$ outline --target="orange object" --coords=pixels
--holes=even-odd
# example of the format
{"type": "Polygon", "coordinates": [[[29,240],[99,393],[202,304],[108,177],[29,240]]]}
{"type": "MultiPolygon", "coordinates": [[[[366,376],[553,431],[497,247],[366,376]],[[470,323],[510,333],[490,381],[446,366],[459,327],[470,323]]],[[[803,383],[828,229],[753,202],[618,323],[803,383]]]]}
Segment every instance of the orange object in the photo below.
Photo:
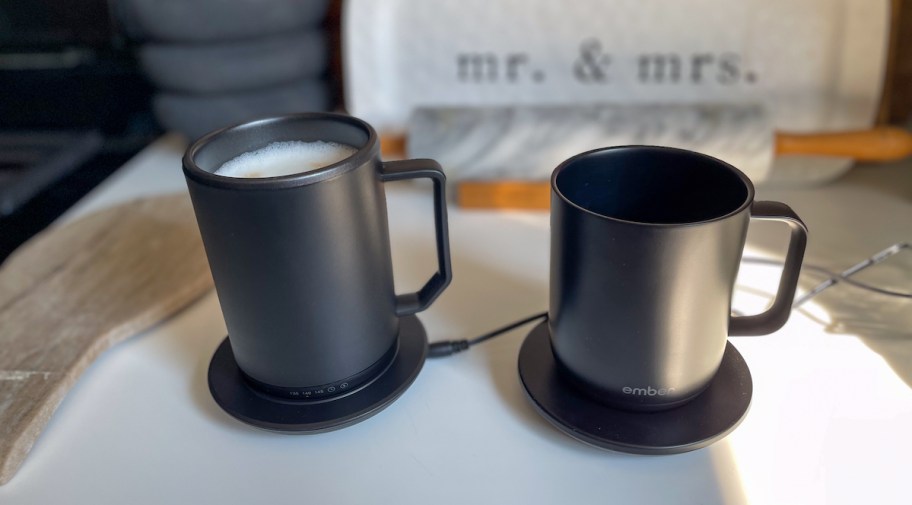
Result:
{"type": "Polygon", "coordinates": [[[777,133],[775,141],[776,155],[809,155],[847,157],[857,161],[876,162],[895,161],[912,155],[912,134],[905,130],[897,127],[882,126],[867,130],[833,133],[811,134],[799,134],[777,133]]]}
{"type": "Polygon", "coordinates": [[[380,136],[380,143],[381,155],[385,158],[404,158],[406,149],[406,138],[402,135],[389,135],[385,134],[380,136]]]}
{"type": "Polygon", "coordinates": [[[457,204],[464,208],[472,208],[532,210],[550,209],[550,183],[545,181],[458,181],[455,194],[457,204]]]}

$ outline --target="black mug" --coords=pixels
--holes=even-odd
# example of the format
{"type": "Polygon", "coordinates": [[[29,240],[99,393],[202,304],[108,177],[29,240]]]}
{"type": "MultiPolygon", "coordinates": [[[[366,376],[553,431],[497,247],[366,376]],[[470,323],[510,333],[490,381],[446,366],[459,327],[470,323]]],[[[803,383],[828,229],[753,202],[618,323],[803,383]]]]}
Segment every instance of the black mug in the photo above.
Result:
{"type": "Polygon", "coordinates": [[[728,335],[761,335],[777,331],[789,318],[807,238],[806,227],[790,208],[780,202],[754,202],[754,187],[745,175],[725,162],[699,153],[663,147],[629,146],[594,150],[572,157],[555,169],[551,179],[551,253],[549,326],[552,348],[563,375],[596,398],[612,406],[634,410],[658,410],[678,406],[697,396],[708,384],[720,366],[728,335]],[[773,305],[760,315],[731,317],[732,296],[750,218],[784,221],[792,230],[783,272],[773,305]]]}
{"type": "Polygon", "coordinates": [[[260,120],[216,131],[194,142],[183,158],[183,168],[237,365],[249,381],[269,394],[296,399],[316,399],[350,392],[382,372],[396,354],[400,318],[426,309],[451,281],[445,194],[445,176],[434,160],[380,161],[378,136],[368,124],[354,117],[325,113],[307,113],[260,120]],[[418,292],[396,296],[394,289],[384,182],[418,178],[433,180],[438,270],[418,292]],[[326,141],[352,146],[357,152],[342,161],[320,168],[285,176],[256,178],[236,178],[213,174],[223,163],[245,153],[284,141],[326,141]]]}

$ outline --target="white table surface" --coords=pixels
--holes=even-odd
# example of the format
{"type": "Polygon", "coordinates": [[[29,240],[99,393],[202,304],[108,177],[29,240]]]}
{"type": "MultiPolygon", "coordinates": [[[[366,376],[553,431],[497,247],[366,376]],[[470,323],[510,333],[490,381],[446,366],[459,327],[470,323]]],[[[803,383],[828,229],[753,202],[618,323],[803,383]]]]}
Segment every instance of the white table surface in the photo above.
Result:
{"type": "MultiPolygon", "coordinates": [[[[785,328],[772,336],[732,339],[751,367],[755,387],[752,407],[743,424],[724,440],[699,451],[673,456],[635,456],[599,450],[577,442],[552,428],[525,400],[516,372],[517,351],[527,329],[519,330],[448,359],[429,361],[412,387],[386,410],[362,423],[333,433],[292,437],[249,428],[222,412],[209,395],[205,377],[209,359],[226,332],[214,292],[167,322],[108,351],[87,370],[53,416],[18,474],[0,490],[1,504],[290,503],[480,503],[803,504],[912,503],[909,480],[912,427],[912,304],[839,285],[793,316],[785,328]]],[[[454,281],[432,308],[420,315],[432,340],[469,337],[547,308],[549,220],[546,213],[465,211],[449,209],[454,281]]],[[[856,169],[835,183],[816,189],[760,190],[759,197],[786,201],[806,220],[811,230],[807,261],[840,270],[893,243],[912,240],[912,166],[908,164],[856,169]]],[[[434,267],[430,195],[426,187],[397,183],[388,187],[395,272],[399,291],[417,287],[434,267]]],[[[185,190],[179,159],[184,145],[167,136],[141,153],[64,217],[63,221],[134,197],[185,190]]],[[[744,265],[734,307],[754,311],[766,301],[779,276],[776,268],[744,265]]],[[[863,275],[866,280],[912,291],[912,254],[905,253],[863,275]]],[[[775,255],[784,242],[785,229],[754,224],[749,239],[749,254],[775,255]]],[[[806,274],[801,285],[805,289],[821,278],[806,274]]]]}

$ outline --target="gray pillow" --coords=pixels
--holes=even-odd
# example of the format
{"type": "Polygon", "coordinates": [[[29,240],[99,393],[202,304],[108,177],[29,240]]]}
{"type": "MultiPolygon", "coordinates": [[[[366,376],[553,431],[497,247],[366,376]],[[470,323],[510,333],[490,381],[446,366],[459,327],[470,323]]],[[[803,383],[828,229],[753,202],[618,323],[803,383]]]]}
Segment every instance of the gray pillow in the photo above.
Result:
{"type": "Polygon", "coordinates": [[[136,40],[153,40],[167,42],[198,42],[236,40],[320,25],[326,15],[328,0],[111,0],[113,14],[129,37],[136,40]]]}
{"type": "Polygon", "coordinates": [[[172,44],[150,43],[142,45],[137,51],[141,67],[156,87],[171,91],[200,93],[237,91],[281,84],[305,77],[320,77],[326,72],[329,58],[326,34],[321,29],[310,30],[241,41],[203,44],[172,44]]]}
{"type": "Polygon", "coordinates": [[[302,79],[292,83],[249,91],[203,95],[162,92],[153,97],[153,107],[158,120],[165,128],[183,133],[188,139],[193,140],[215,129],[259,118],[290,113],[327,110],[331,105],[330,90],[327,82],[317,79],[302,79]]]}

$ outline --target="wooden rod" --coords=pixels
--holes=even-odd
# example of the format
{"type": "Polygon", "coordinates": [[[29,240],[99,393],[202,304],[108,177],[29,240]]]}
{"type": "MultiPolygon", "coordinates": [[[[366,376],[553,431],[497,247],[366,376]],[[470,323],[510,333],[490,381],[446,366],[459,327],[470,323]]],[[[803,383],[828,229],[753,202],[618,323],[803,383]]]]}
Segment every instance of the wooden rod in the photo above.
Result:
{"type": "Polygon", "coordinates": [[[912,155],[912,134],[901,128],[884,126],[867,130],[831,133],[805,134],[777,133],[775,141],[777,155],[806,155],[831,156],[851,158],[857,161],[872,162],[896,161],[912,155]]]}

